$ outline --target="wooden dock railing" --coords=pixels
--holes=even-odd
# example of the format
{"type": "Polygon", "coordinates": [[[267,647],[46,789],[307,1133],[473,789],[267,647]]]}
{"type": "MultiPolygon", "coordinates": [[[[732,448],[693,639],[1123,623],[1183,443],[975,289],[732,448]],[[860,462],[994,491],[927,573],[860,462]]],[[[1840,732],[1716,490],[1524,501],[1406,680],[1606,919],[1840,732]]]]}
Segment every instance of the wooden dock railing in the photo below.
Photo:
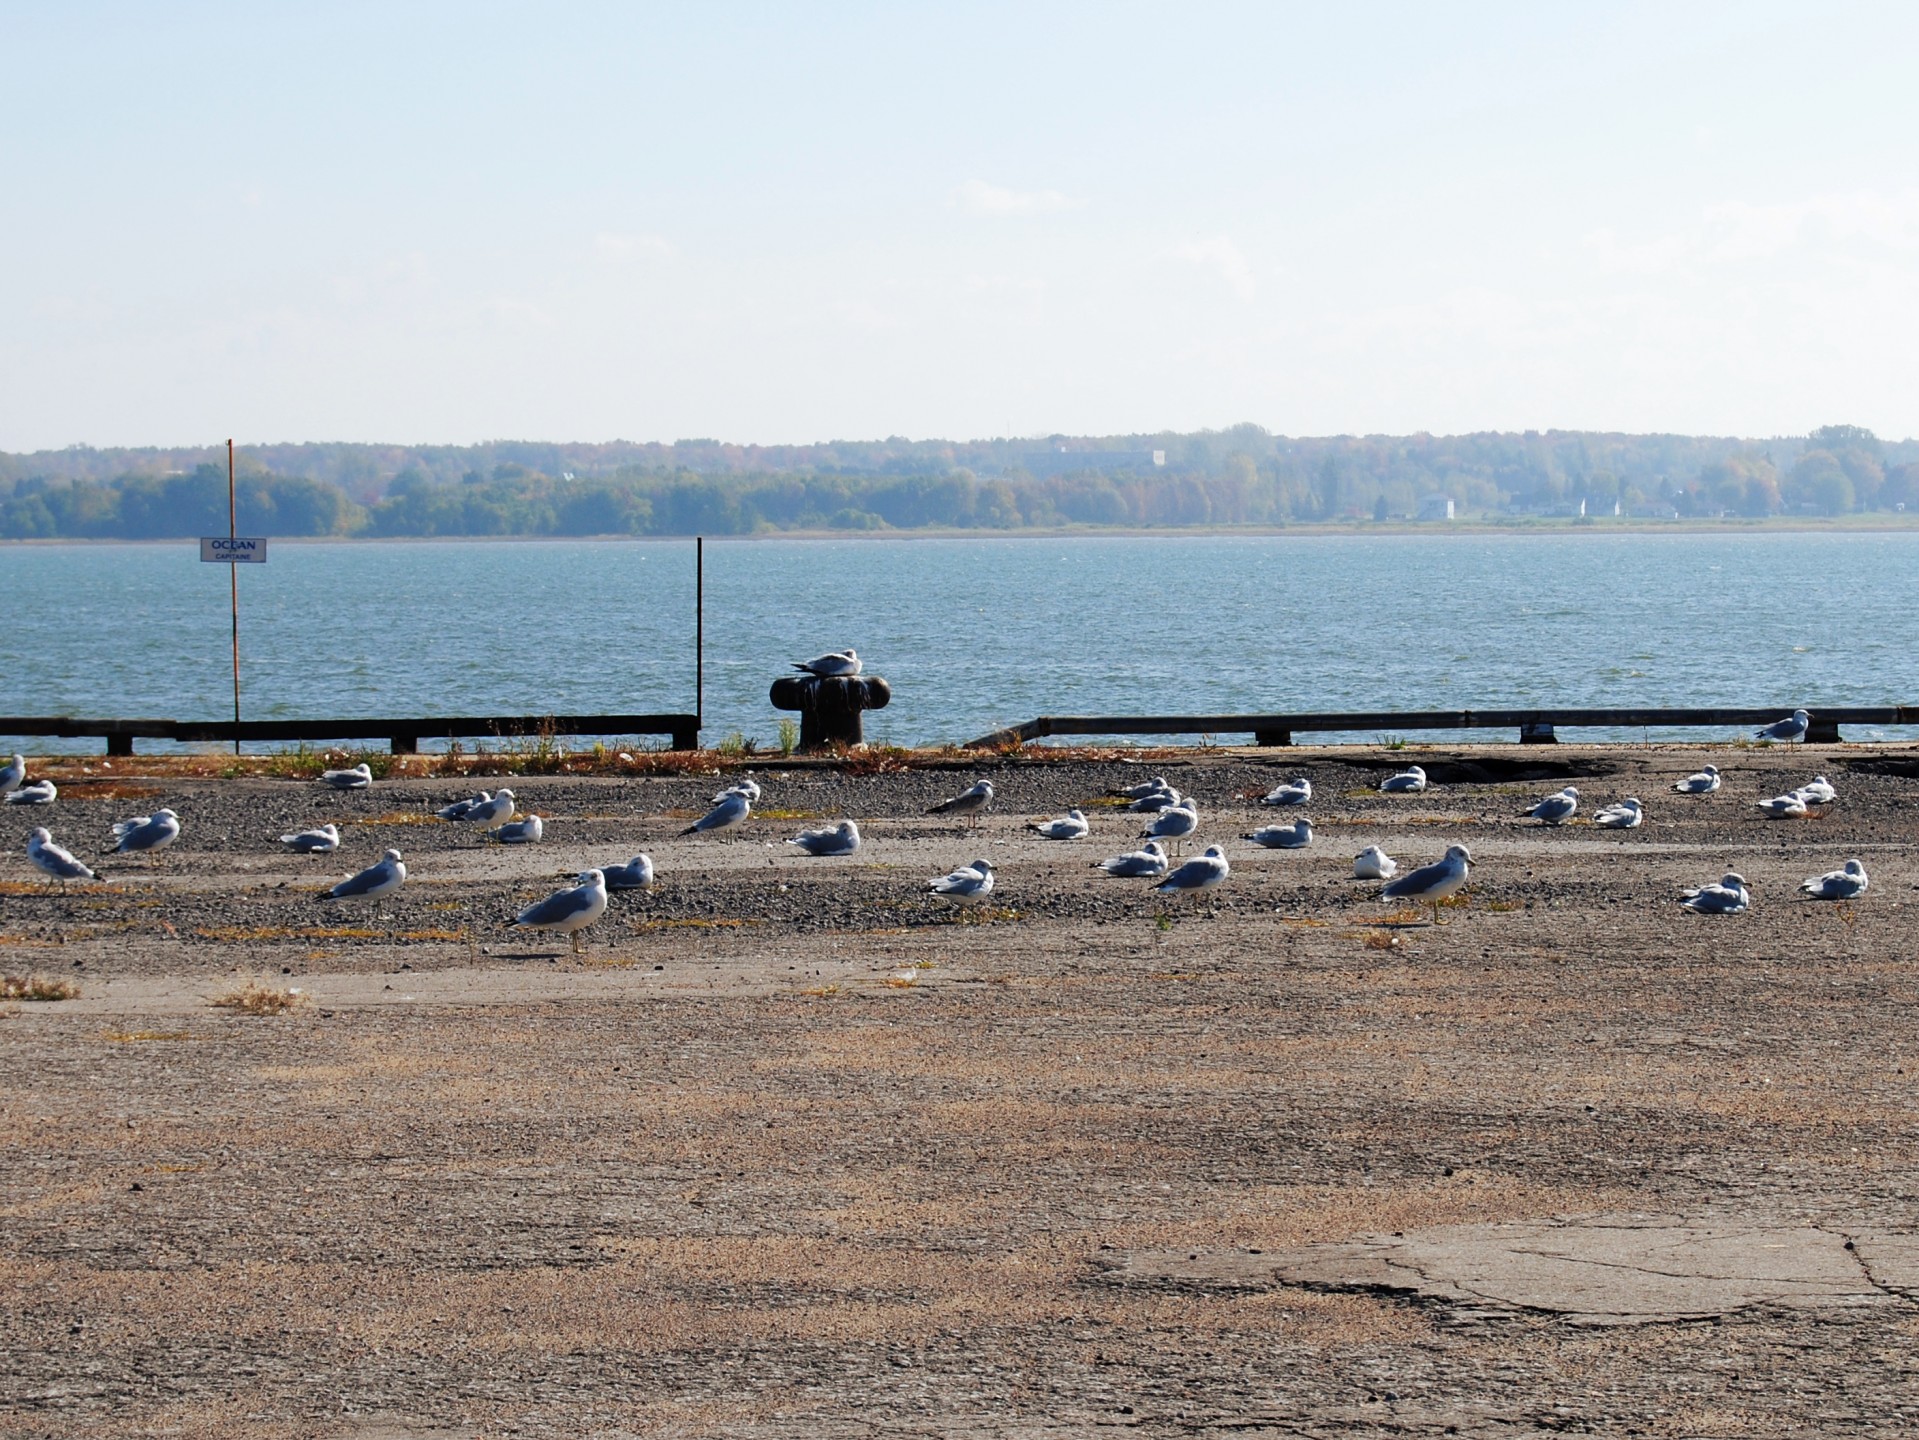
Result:
{"type": "Polygon", "coordinates": [[[371,718],[197,722],[156,719],[98,719],[63,717],[0,717],[0,735],[45,738],[103,738],[110,756],[132,755],[136,738],[195,743],[384,740],[395,754],[416,753],[422,739],[485,739],[546,734],[611,736],[667,735],[674,750],[697,749],[701,717],[690,714],[645,714],[641,715],[579,715],[371,718]]]}

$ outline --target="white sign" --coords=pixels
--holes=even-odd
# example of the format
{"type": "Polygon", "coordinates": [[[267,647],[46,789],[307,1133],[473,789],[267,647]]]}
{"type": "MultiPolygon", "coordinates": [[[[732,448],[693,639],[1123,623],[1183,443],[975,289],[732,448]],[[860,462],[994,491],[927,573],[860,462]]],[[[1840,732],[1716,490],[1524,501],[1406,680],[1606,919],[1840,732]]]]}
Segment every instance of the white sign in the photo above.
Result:
{"type": "Polygon", "coordinates": [[[202,562],[223,563],[266,563],[267,537],[201,537],[200,542],[200,558],[202,562]]]}

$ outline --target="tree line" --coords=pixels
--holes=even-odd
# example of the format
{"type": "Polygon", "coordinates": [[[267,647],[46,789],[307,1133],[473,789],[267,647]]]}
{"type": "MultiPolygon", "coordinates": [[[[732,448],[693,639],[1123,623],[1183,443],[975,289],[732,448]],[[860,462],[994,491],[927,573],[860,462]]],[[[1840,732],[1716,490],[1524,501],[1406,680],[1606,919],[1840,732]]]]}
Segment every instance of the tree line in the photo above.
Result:
{"type": "MultiPolygon", "coordinates": [[[[1191,434],[978,442],[860,442],[811,447],[731,447],[707,440],[664,446],[518,446],[525,459],[496,458],[513,447],[296,446],[247,452],[235,485],[242,531],[286,537],[627,536],[945,528],[1270,526],[1305,522],[1415,517],[1428,497],[1448,497],[1461,517],[1556,513],[1704,516],[1835,515],[1919,507],[1919,445],[1843,424],[1773,441],[1555,431],[1455,436],[1287,438],[1250,426],[1191,434]],[[447,474],[447,453],[494,462],[447,474]],[[285,473],[283,450],[327,474],[285,473]],[[660,463],[683,449],[709,465],[660,463]]],[[[0,457],[0,539],[176,539],[226,530],[225,466],[205,457],[190,467],[95,473],[109,454],[150,466],[183,453],[85,451],[0,457]]]]}

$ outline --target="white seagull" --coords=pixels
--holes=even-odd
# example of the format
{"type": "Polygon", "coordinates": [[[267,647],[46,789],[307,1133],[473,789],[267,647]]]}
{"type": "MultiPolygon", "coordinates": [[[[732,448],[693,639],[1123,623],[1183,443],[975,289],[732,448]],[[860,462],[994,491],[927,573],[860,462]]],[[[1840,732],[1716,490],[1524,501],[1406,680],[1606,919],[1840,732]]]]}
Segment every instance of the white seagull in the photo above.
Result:
{"type": "Polygon", "coordinates": [[[1064,816],[1041,822],[1029,823],[1026,828],[1035,832],[1045,839],[1067,841],[1077,840],[1085,837],[1090,832],[1090,825],[1080,810],[1072,809],[1064,816]]]}
{"type": "Polygon", "coordinates": [[[1808,807],[1805,799],[1795,792],[1770,798],[1756,803],[1755,808],[1761,809],[1768,817],[1773,819],[1802,818],[1808,814],[1808,807]]]}
{"type": "Polygon", "coordinates": [[[1578,792],[1575,786],[1567,786],[1560,791],[1541,800],[1527,811],[1521,813],[1521,818],[1534,818],[1545,824],[1556,826],[1571,818],[1578,807],[1578,792]]]}
{"type": "Polygon", "coordinates": [[[1817,900],[1850,900],[1864,894],[1868,887],[1869,880],[1862,863],[1857,859],[1848,859],[1840,870],[1809,878],[1799,888],[1817,900]]]}
{"type": "Polygon", "coordinates": [[[1150,840],[1167,840],[1177,846],[1179,842],[1196,832],[1199,822],[1197,803],[1189,798],[1179,805],[1160,812],[1142,831],[1140,838],[1150,840]]]}
{"type": "Polygon", "coordinates": [[[798,836],[789,839],[786,843],[797,846],[810,855],[818,857],[831,857],[851,855],[861,846],[861,836],[855,820],[847,819],[833,827],[802,831],[798,836]]]}
{"type": "Polygon", "coordinates": [[[1297,806],[1309,803],[1312,797],[1312,787],[1309,777],[1301,776],[1289,782],[1282,783],[1261,797],[1260,804],[1272,806],[1297,806]]]}
{"type": "Polygon", "coordinates": [[[1793,793],[1798,795],[1810,805],[1826,806],[1837,800],[1837,791],[1823,774],[1817,776],[1810,782],[1797,788],[1793,793]]]}
{"type": "Polygon", "coordinates": [[[405,881],[407,872],[398,849],[387,849],[379,862],[341,881],[319,899],[324,900],[355,898],[376,900],[398,890],[405,881]]]}
{"type": "Polygon", "coordinates": [[[1601,828],[1629,829],[1639,827],[1643,821],[1643,806],[1636,797],[1629,797],[1624,800],[1602,808],[1594,815],[1594,823],[1601,828]]]}
{"type": "Polygon", "coordinates": [[[857,676],[861,673],[862,663],[856,652],[851,646],[843,651],[826,653],[807,662],[795,662],[793,668],[800,671],[824,678],[857,676]]]}
{"type": "Polygon", "coordinates": [[[758,803],[762,797],[762,790],[759,784],[751,778],[744,778],[715,793],[711,800],[716,803],[721,801],[731,794],[743,794],[750,803],[758,803]]]}
{"type": "Polygon", "coordinates": [[[1124,787],[1117,788],[1107,791],[1109,795],[1130,800],[1136,800],[1156,792],[1167,790],[1171,788],[1163,775],[1156,775],[1151,780],[1124,787]]]}
{"type": "Polygon", "coordinates": [[[1720,772],[1716,766],[1709,764],[1675,784],[1673,788],[1675,792],[1685,794],[1708,794],[1717,791],[1720,786],[1720,772]]]}
{"type": "Polygon", "coordinates": [[[1154,888],[1157,893],[1178,897],[1221,884],[1230,875],[1230,866],[1222,849],[1218,846],[1210,846],[1201,856],[1189,859],[1173,870],[1154,888]]]}
{"type": "Polygon", "coordinates": [[[1716,883],[1682,891],[1681,905],[1685,908],[1701,914],[1733,914],[1745,912],[1750,906],[1750,897],[1744,878],[1736,872],[1728,872],[1716,883]]]}
{"type": "Polygon", "coordinates": [[[298,853],[325,853],[337,850],[340,843],[340,834],[336,824],[329,823],[318,828],[284,834],[279,837],[281,842],[298,853]]]}
{"type": "Polygon", "coordinates": [[[53,781],[46,779],[22,785],[22,786],[4,795],[4,802],[11,805],[46,806],[54,803],[58,792],[53,781]]]}
{"type": "Polygon", "coordinates": [[[31,863],[54,880],[62,884],[74,880],[93,881],[96,877],[95,872],[54,841],[46,827],[33,829],[28,838],[26,852],[31,863]]]}
{"type": "Polygon", "coordinates": [[[987,859],[978,859],[965,866],[959,867],[944,876],[930,879],[928,883],[929,893],[965,904],[979,902],[991,893],[995,883],[994,867],[987,859]]]}
{"type": "Polygon", "coordinates": [[[1439,925],[1439,902],[1463,889],[1468,882],[1471,857],[1466,845],[1456,844],[1449,847],[1442,860],[1419,868],[1388,882],[1381,890],[1381,899],[1409,899],[1430,903],[1433,909],[1433,924],[1439,925]]]}
{"type": "Polygon", "coordinates": [[[441,818],[451,821],[460,821],[468,819],[472,811],[478,807],[489,804],[493,799],[493,792],[481,791],[477,796],[455,801],[436,810],[435,814],[441,818]]]}
{"type": "Polygon", "coordinates": [[[1379,846],[1373,845],[1362,851],[1353,859],[1353,878],[1368,880],[1387,879],[1393,876],[1398,868],[1398,863],[1379,846]]]}
{"type": "Polygon", "coordinates": [[[26,769],[25,758],[19,754],[14,754],[6,766],[0,769],[0,795],[8,795],[19,788],[25,779],[26,769]]]}
{"type": "Polygon", "coordinates": [[[649,888],[654,882],[655,874],[653,862],[648,854],[640,853],[624,864],[604,867],[601,872],[608,891],[649,888]]]}
{"type": "Polygon", "coordinates": [[[680,832],[682,836],[697,833],[716,833],[736,827],[751,816],[751,800],[740,790],[722,792],[721,797],[706,814],[680,832]]]}
{"type": "Polygon", "coordinates": [[[989,808],[994,798],[994,790],[990,781],[981,780],[959,793],[929,808],[927,814],[948,814],[974,817],[977,826],[980,814],[989,808]]]}
{"type": "Polygon", "coordinates": [[[1151,792],[1132,801],[1126,808],[1130,813],[1158,813],[1181,803],[1182,797],[1179,791],[1168,785],[1165,789],[1151,792]]]}
{"type": "Polygon", "coordinates": [[[1803,740],[1809,728],[1809,713],[1803,709],[1796,709],[1791,716],[1762,727],[1755,731],[1755,738],[1789,743],[1803,740]]]}
{"type": "Polygon", "coordinates": [[[543,840],[543,820],[537,815],[527,815],[518,819],[510,821],[486,832],[487,836],[503,844],[536,844],[543,840]]]}
{"type": "Polygon", "coordinates": [[[170,809],[162,809],[149,816],[135,817],[115,824],[112,831],[117,844],[106,853],[155,853],[174,842],[178,837],[181,828],[178,816],[170,809]]]}
{"type": "Polygon", "coordinates": [[[369,763],[363,763],[347,769],[332,769],[324,771],[318,778],[320,785],[339,790],[367,789],[374,780],[369,763]]]}
{"type": "Polygon", "coordinates": [[[1266,848],[1277,849],[1305,848],[1312,843],[1313,835],[1310,819],[1303,817],[1292,825],[1268,825],[1240,837],[1266,848]]]}
{"type": "Polygon", "coordinates": [[[516,802],[512,790],[501,788],[490,799],[472,805],[462,817],[466,822],[484,828],[490,828],[508,821],[515,812],[516,802]]]}
{"type": "Polygon", "coordinates": [[[1165,852],[1157,841],[1147,841],[1140,850],[1111,857],[1096,863],[1094,867],[1112,876],[1127,878],[1147,878],[1161,876],[1167,872],[1170,862],[1165,852]]]}
{"type": "Polygon", "coordinates": [[[604,873],[598,869],[589,869],[579,876],[580,884],[557,892],[521,911],[513,924],[517,927],[569,934],[572,952],[577,953],[581,950],[580,932],[595,922],[607,910],[608,898],[604,873]]]}
{"type": "Polygon", "coordinates": [[[1379,792],[1391,794],[1424,792],[1428,783],[1426,773],[1420,766],[1413,765],[1389,777],[1380,784],[1379,792]]]}

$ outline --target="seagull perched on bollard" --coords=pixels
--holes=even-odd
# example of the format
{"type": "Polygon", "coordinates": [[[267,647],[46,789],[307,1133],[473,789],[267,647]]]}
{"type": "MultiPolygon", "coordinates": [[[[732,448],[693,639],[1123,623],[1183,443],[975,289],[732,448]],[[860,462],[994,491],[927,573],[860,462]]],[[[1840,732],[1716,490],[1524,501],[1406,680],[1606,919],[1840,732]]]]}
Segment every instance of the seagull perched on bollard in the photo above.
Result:
{"type": "Polygon", "coordinates": [[[514,927],[568,933],[573,953],[581,951],[580,933],[600,918],[607,908],[608,898],[604,873],[598,869],[590,869],[580,874],[578,885],[560,891],[522,910],[514,922],[514,927]]]}
{"type": "Polygon", "coordinates": [[[1544,824],[1556,826],[1571,818],[1578,807],[1578,790],[1572,786],[1567,786],[1560,791],[1541,800],[1525,812],[1521,812],[1521,818],[1535,818],[1544,824]]]}
{"type": "Polygon", "coordinates": [[[1095,863],[1094,868],[1102,870],[1108,875],[1125,878],[1148,878],[1162,876],[1169,870],[1170,862],[1165,852],[1157,841],[1147,841],[1140,850],[1111,857],[1095,863]]]}
{"type": "Polygon", "coordinates": [[[1079,809],[1072,809],[1066,815],[1041,822],[1031,822],[1025,827],[1050,840],[1071,841],[1083,838],[1090,832],[1090,824],[1079,809]]]}
{"type": "Polygon", "coordinates": [[[829,652],[806,662],[795,662],[792,668],[822,678],[834,678],[858,676],[862,670],[862,662],[853,648],[849,647],[839,652],[829,652]]]}
{"type": "Polygon", "coordinates": [[[1824,900],[1851,900],[1865,893],[1868,887],[1869,880],[1862,863],[1857,859],[1848,859],[1840,870],[1809,878],[1799,888],[1814,898],[1824,900]]]}
{"type": "Polygon", "coordinates": [[[322,901],[355,898],[375,901],[400,889],[408,874],[397,849],[387,849],[378,862],[343,880],[319,897],[322,901]]]}
{"type": "Polygon", "coordinates": [[[1240,837],[1269,849],[1289,849],[1304,848],[1312,844],[1313,834],[1310,819],[1302,818],[1293,825],[1270,825],[1244,834],[1240,837]]]}
{"type": "Polygon", "coordinates": [[[603,867],[602,874],[606,887],[609,891],[651,888],[655,877],[654,865],[649,855],[642,853],[635,856],[625,864],[603,867]]]}
{"type": "Polygon", "coordinates": [[[1470,852],[1465,845],[1456,844],[1449,847],[1441,861],[1419,868],[1387,883],[1381,890],[1381,899],[1409,899],[1431,904],[1433,912],[1433,923],[1439,926],[1439,902],[1463,889],[1468,882],[1471,860],[1470,852]]]}
{"type": "Polygon", "coordinates": [[[1809,730],[1809,713],[1803,709],[1796,709],[1791,716],[1762,727],[1755,731],[1755,738],[1786,743],[1802,741],[1809,730]]]}
{"type": "Polygon", "coordinates": [[[862,839],[856,821],[847,819],[832,827],[803,831],[785,843],[797,846],[814,857],[831,857],[851,855],[859,849],[862,839]]]}
{"type": "Polygon", "coordinates": [[[1369,880],[1391,878],[1396,872],[1399,864],[1380,847],[1374,844],[1354,857],[1353,878],[1369,880]]]}
{"type": "Polygon", "coordinates": [[[1428,784],[1426,772],[1419,765],[1411,765],[1404,770],[1389,777],[1380,784],[1379,789],[1380,793],[1394,794],[1423,792],[1428,784]]]}
{"type": "Polygon", "coordinates": [[[115,823],[112,832],[117,843],[107,853],[134,853],[153,854],[173,843],[178,838],[181,828],[178,816],[170,809],[162,809],[149,816],[142,816],[115,823]]]}
{"type": "Polygon", "coordinates": [[[32,864],[64,887],[67,882],[74,880],[91,881],[96,878],[95,872],[57,843],[46,828],[40,827],[32,831],[28,838],[26,852],[32,864]]]}
{"type": "Polygon", "coordinates": [[[982,779],[958,794],[929,808],[927,814],[949,814],[974,817],[974,825],[979,824],[979,817],[991,804],[994,798],[994,790],[990,781],[982,779]]]}
{"type": "Polygon", "coordinates": [[[1717,791],[1720,786],[1720,772],[1716,766],[1709,764],[1673,785],[1674,792],[1685,794],[1708,794],[1717,791]]]}
{"type": "Polygon", "coordinates": [[[282,843],[299,853],[327,853],[339,849],[340,835],[336,824],[329,823],[318,828],[284,834],[279,837],[282,843]]]}
{"type": "Polygon", "coordinates": [[[1301,776],[1291,781],[1280,784],[1260,798],[1260,804],[1272,806],[1297,806],[1309,803],[1312,797],[1312,787],[1309,777],[1301,776]]]}
{"type": "Polygon", "coordinates": [[[1680,903],[1683,907],[1700,914],[1733,914],[1746,912],[1750,905],[1750,897],[1744,878],[1736,872],[1727,872],[1719,882],[1683,891],[1680,903]]]}
{"type": "Polygon", "coordinates": [[[325,770],[318,778],[320,784],[338,790],[351,790],[368,788],[374,780],[369,763],[363,762],[351,768],[325,770]]]}

